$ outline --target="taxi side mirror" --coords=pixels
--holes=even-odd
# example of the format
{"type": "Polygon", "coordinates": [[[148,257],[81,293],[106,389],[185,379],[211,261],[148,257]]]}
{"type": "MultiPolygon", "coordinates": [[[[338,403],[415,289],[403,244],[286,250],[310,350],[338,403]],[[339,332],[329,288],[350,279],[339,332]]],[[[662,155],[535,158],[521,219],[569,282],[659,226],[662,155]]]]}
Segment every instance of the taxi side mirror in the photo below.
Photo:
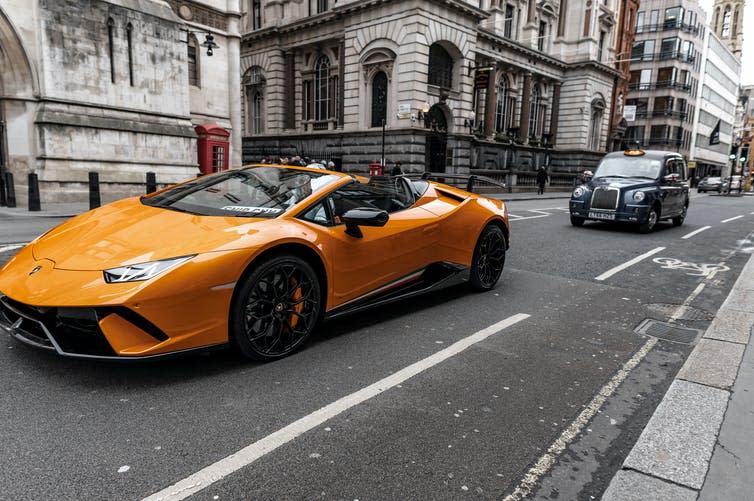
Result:
{"type": "Polygon", "coordinates": [[[677,182],[680,178],[679,174],[675,173],[672,173],[667,175],[662,178],[663,182],[668,183],[672,183],[677,182]]]}

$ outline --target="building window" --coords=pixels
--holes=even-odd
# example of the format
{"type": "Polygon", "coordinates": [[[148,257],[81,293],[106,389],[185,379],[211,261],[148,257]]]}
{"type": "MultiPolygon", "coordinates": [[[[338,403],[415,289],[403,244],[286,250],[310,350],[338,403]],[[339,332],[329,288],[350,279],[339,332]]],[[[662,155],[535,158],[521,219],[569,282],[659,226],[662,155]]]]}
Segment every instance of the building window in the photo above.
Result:
{"type": "Polygon", "coordinates": [[[633,43],[631,59],[635,61],[641,60],[646,61],[650,61],[654,58],[654,54],[655,40],[645,40],[643,41],[638,41],[633,43]]]}
{"type": "Polygon", "coordinates": [[[658,27],[659,14],[659,10],[652,10],[650,13],[649,24],[648,29],[651,33],[657,31],[658,27]]]}
{"type": "Polygon", "coordinates": [[[644,142],[645,126],[628,126],[625,133],[624,141],[629,144],[637,142],[642,146],[644,142]]]}
{"type": "Polygon", "coordinates": [[[108,32],[108,50],[110,66],[111,82],[115,83],[116,79],[115,76],[114,53],[114,20],[110,17],[107,22],[108,32]]]}
{"type": "Polygon", "coordinates": [[[325,121],[329,117],[330,99],[329,73],[330,65],[329,59],[323,55],[315,62],[314,89],[314,119],[317,121],[325,121]]]}
{"type": "Polygon", "coordinates": [[[737,36],[738,32],[739,7],[736,7],[733,17],[732,32],[732,36],[735,37],[737,36]]]}
{"type": "Polygon", "coordinates": [[[133,58],[132,35],[133,27],[131,23],[128,23],[126,27],[127,42],[128,62],[129,81],[131,86],[134,86],[134,77],[133,58]]]}
{"type": "Polygon", "coordinates": [[[428,84],[446,88],[451,88],[452,84],[453,60],[448,52],[442,47],[436,43],[430,46],[429,57],[428,84]]]}
{"type": "Polygon", "coordinates": [[[644,11],[640,11],[637,15],[636,29],[636,33],[639,34],[643,32],[644,31],[645,13],[644,11]]]}
{"type": "Polygon", "coordinates": [[[515,102],[512,103],[507,79],[504,75],[500,81],[498,88],[496,107],[496,115],[495,130],[498,132],[506,132],[512,125],[512,118],[515,102]]]}
{"type": "Polygon", "coordinates": [[[677,57],[679,48],[680,40],[678,37],[671,37],[662,39],[660,50],[660,59],[668,59],[677,57]]]}
{"type": "Polygon", "coordinates": [[[513,20],[515,11],[513,6],[507,3],[505,8],[504,27],[504,36],[507,38],[512,38],[513,32],[513,20]]]}
{"type": "Polygon", "coordinates": [[[388,82],[386,74],[380,70],[374,77],[372,83],[371,123],[371,127],[381,127],[387,118],[387,92],[388,82]]]}
{"type": "Polygon", "coordinates": [[[665,11],[665,16],[664,20],[663,27],[667,29],[675,28],[680,26],[683,15],[683,8],[679,6],[677,7],[667,8],[665,11]]]}
{"type": "Polygon", "coordinates": [[[730,7],[726,6],[723,17],[722,26],[722,31],[721,35],[723,38],[727,38],[730,36],[731,14],[730,7]]]}
{"type": "Polygon", "coordinates": [[[247,70],[242,79],[242,86],[244,90],[244,102],[246,106],[245,115],[246,116],[245,125],[246,132],[252,134],[260,134],[264,133],[265,126],[264,119],[264,103],[265,87],[266,81],[262,69],[258,66],[253,66],[247,70]]]}
{"type": "Polygon", "coordinates": [[[327,11],[328,7],[328,0],[317,0],[317,13],[321,13],[327,11]]]}
{"type": "Polygon", "coordinates": [[[603,60],[606,35],[606,31],[600,31],[599,43],[598,48],[598,61],[602,62],[603,60]]]}
{"type": "Polygon", "coordinates": [[[253,97],[252,104],[252,134],[261,134],[264,132],[263,109],[263,97],[261,92],[256,92],[253,97]]]}
{"type": "Polygon", "coordinates": [[[255,30],[262,28],[261,19],[261,0],[252,0],[252,9],[251,7],[252,15],[252,29],[255,30]]]}
{"type": "Polygon", "coordinates": [[[602,124],[605,105],[604,101],[601,99],[597,99],[592,103],[591,112],[591,120],[589,132],[588,148],[594,151],[600,150],[601,140],[602,124]]]}
{"type": "Polygon", "coordinates": [[[544,121],[546,110],[546,103],[541,95],[541,91],[539,86],[534,86],[531,95],[530,107],[529,134],[532,138],[542,136],[544,127],[544,121]]]}
{"type": "Polygon", "coordinates": [[[629,99],[625,102],[627,106],[636,106],[636,111],[635,115],[636,119],[642,119],[647,118],[648,114],[648,105],[649,101],[646,97],[641,99],[629,99]]]}
{"type": "Polygon", "coordinates": [[[225,165],[225,147],[223,146],[214,145],[212,148],[212,171],[217,172],[224,169],[225,165]]]}
{"type": "Polygon", "coordinates": [[[198,58],[197,43],[195,37],[191,36],[190,35],[188,43],[187,55],[188,65],[188,73],[189,85],[198,87],[200,86],[198,58]]]}
{"type": "Polygon", "coordinates": [[[545,46],[546,32],[547,25],[544,21],[540,21],[539,24],[538,35],[537,46],[539,51],[543,51],[545,46]]]}

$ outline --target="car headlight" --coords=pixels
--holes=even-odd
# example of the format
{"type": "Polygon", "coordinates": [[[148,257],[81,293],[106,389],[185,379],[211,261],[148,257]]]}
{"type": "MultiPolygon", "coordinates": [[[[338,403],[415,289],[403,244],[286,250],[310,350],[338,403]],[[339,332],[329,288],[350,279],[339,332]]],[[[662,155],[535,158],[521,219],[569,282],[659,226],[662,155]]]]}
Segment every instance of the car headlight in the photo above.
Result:
{"type": "Polygon", "coordinates": [[[645,198],[645,193],[640,191],[636,191],[638,192],[634,192],[633,196],[633,200],[636,202],[642,202],[645,198]]]}
{"type": "Polygon", "coordinates": [[[575,188],[572,194],[572,197],[575,198],[579,198],[584,194],[586,190],[582,187],[580,186],[576,188],[575,188]]]}
{"type": "Polygon", "coordinates": [[[118,283],[148,280],[194,257],[194,255],[180,257],[153,261],[109,269],[103,271],[105,282],[110,283],[118,283]]]}

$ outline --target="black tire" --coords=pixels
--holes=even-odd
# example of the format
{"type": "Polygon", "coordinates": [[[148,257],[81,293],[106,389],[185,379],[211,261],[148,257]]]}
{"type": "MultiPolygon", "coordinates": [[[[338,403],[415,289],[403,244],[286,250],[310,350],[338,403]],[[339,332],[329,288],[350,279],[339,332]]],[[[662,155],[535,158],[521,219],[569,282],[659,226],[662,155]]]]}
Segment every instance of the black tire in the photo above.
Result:
{"type": "Polygon", "coordinates": [[[585,218],[580,217],[572,215],[570,217],[570,221],[572,225],[576,227],[582,227],[585,221],[585,218]]]}
{"type": "Polygon", "coordinates": [[[642,233],[651,233],[659,220],[659,212],[656,207],[652,207],[652,208],[648,214],[647,220],[639,225],[639,231],[642,233]]]}
{"type": "Polygon", "coordinates": [[[672,219],[672,222],[674,226],[681,226],[683,223],[685,219],[687,213],[688,203],[688,199],[684,204],[684,206],[681,214],[677,216],[672,219]]]}
{"type": "Polygon", "coordinates": [[[254,270],[239,287],[233,302],[230,317],[229,340],[232,346],[239,350],[244,356],[263,361],[270,361],[287,356],[306,342],[319,320],[322,308],[322,296],[319,280],[311,265],[299,257],[287,254],[272,257],[254,264],[254,270]]]}
{"type": "Polygon", "coordinates": [[[480,235],[476,244],[473,256],[470,273],[469,284],[473,290],[482,291],[488,291],[494,288],[500,277],[505,263],[506,243],[505,236],[502,230],[496,225],[487,225],[480,235]]]}

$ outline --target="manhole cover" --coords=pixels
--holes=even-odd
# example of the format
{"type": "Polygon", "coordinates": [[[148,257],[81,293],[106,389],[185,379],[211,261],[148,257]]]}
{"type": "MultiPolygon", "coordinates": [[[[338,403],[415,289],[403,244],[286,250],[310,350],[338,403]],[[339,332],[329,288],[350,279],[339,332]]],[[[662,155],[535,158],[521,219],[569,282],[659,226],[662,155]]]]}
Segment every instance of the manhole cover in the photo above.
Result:
{"type": "MultiPolygon", "coordinates": [[[[692,321],[711,320],[714,318],[714,314],[698,308],[687,306],[681,311],[681,315],[676,318],[679,320],[692,321]]],[[[667,304],[650,304],[646,307],[660,316],[669,318],[675,314],[676,314],[681,305],[667,304]]]]}
{"type": "Polygon", "coordinates": [[[687,328],[651,319],[645,319],[635,330],[637,333],[674,342],[686,344],[692,344],[696,339],[699,334],[699,330],[687,328]]]}

